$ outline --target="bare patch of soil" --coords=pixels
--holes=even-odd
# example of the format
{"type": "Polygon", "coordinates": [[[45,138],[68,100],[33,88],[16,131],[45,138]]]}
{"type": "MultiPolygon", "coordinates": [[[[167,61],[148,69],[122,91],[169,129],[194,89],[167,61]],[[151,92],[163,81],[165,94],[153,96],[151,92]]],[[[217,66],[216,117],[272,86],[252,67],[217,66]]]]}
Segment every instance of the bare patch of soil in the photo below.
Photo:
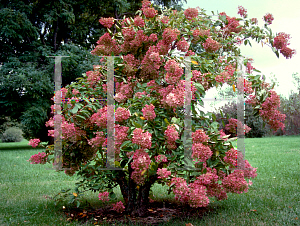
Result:
{"type": "Polygon", "coordinates": [[[104,207],[95,209],[91,207],[87,208],[73,208],[65,209],[64,213],[69,221],[79,221],[83,223],[83,224],[88,222],[97,225],[129,225],[129,223],[132,225],[162,225],[167,222],[176,218],[184,221],[190,219],[199,219],[207,212],[211,211],[211,207],[196,208],[192,208],[186,205],[187,206],[178,205],[177,203],[165,202],[165,203],[156,201],[149,204],[145,217],[132,217],[123,213],[118,213],[112,210],[111,206],[104,207]]]}

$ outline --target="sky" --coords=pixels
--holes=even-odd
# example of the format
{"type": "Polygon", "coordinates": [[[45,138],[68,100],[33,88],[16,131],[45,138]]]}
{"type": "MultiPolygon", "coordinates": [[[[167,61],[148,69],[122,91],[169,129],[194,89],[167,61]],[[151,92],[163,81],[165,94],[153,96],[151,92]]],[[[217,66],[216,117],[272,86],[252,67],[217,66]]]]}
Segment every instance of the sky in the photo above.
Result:
{"type": "MultiPolygon", "coordinates": [[[[272,14],[274,18],[273,22],[269,26],[274,34],[281,32],[284,32],[291,35],[290,43],[289,47],[296,50],[296,54],[291,59],[287,59],[280,54],[279,59],[278,59],[269,46],[258,44],[253,40],[251,43],[253,47],[241,45],[241,51],[242,55],[255,59],[254,60],[253,66],[264,74],[267,82],[271,82],[270,75],[274,74],[279,83],[279,86],[274,88],[277,93],[287,97],[291,90],[296,91],[296,86],[293,85],[293,81],[292,74],[298,72],[300,75],[299,63],[300,65],[300,32],[299,28],[300,22],[300,0],[216,0],[187,0],[187,4],[184,4],[184,8],[194,8],[198,7],[205,9],[208,15],[212,15],[211,11],[215,11],[215,14],[222,12],[226,12],[227,15],[231,17],[241,17],[237,14],[239,4],[247,10],[248,18],[257,18],[259,22],[259,26],[263,27],[263,16],[268,13],[272,14]]],[[[216,92],[209,91],[205,97],[210,98],[214,96],[216,92]]]]}

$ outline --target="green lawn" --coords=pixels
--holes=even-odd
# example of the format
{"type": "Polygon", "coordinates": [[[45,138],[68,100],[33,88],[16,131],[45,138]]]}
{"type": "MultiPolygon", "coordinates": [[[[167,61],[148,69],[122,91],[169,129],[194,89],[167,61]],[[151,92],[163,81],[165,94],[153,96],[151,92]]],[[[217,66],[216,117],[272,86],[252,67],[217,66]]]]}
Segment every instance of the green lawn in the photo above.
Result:
{"type": "MultiPolygon", "coordinates": [[[[300,225],[300,136],[283,136],[281,137],[255,138],[249,138],[245,139],[246,156],[252,166],[257,168],[257,178],[253,179],[253,184],[249,189],[248,193],[242,194],[228,194],[228,200],[211,202],[210,205],[212,210],[201,219],[192,219],[186,222],[182,222],[179,220],[170,222],[163,225],[184,225],[191,222],[194,226],[203,225],[281,225],[300,225]]],[[[0,225],[80,225],[78,222],[70,223],[62,213],[62,204],[55,206],[53,201],[46,197],[52,196],[59,192],[64,188],[73,188],[77,177],[68,177],[62,172],[57,173],[53,170],[45,170],[51,165],[32,165],[27,162],[31,155],[44,150],[30,149],[9,149],[4,150],[3,145],[8,145],[12,148],[17,143],[6,144],[0,143],[0,150],[0,225]]],[[[159,186],[154,186],[154,194],[159,194],[157,199],[166,199],[173,196],[167,196],[166,189],[159,186]]],[[[86,199],[94,205],[100,204],[96,194],[89,193],[86,199]]],[[[121,199],[119,190],[117,190],[117,196],[121,199]]],[[[21,141],[16,147],[20,147],[21,141]]],[[[93,225],[91,220],[91,223],[86,225],[93,225]]]]}

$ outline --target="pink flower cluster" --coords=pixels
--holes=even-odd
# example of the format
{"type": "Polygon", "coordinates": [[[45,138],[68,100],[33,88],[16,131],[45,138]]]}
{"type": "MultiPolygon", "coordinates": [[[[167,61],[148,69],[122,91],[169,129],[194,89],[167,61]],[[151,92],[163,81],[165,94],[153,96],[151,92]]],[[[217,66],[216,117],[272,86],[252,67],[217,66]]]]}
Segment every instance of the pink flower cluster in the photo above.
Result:
{"type": "Polygon", "coordinates": [[[135,183],[140,185],[144,183],[145,178],[142,174],[143,171],[148,169],[150,164],[151,164],[151,160],[147,152],[142,149],[137,149],[134,153],[133,157],[133,161],[131,164],[131,166],[134,170],[131,175],[131,177],[135,182],[135,183]]]}
{"type": "Polygon", "coordinates": [[[144,27],[145,25],[145,23],[143,19],[141,18],[143,17],[137,16],[136,16],[134,20],[134,22],[135,26],[140,27],[144,27]]]}
{"type": "Polygon", "coordinates": [[[244,7],[240,6],[238,6],[238,13],[241,17],[246,18],[247,16],[247,11],[244,7]]]}
{"type": "Polygon", "coordinates": [[[180,33],[181,32],[177,29],[166,28],[163,33],[163,40],[165,44],[169,45],[174,41],[175,41],[180,33]]]}
{"type": "Polygon", "coordinates": [[[46,153],[42,152],[42,153],[39,152],[38,154],[32,155],[30,159],[26,161],[32,162],[29,164],[45,164],[47,160],[47,156],[46,153]]]}
{"type": "Polygon", "coordinates": [[[132,143],[140,145],[143,149],[144,148],[150,149],[152,144],[151,140],[152,138],[152,134],[147,131],[143,133],[143,130],[140,128],[136,128],[133,132],[133,134],[132,143]]]}
{"type": "Polygon", "coordinates": [[[184,13],[185,17],[189,20],[192,20],[198,16],[198,10],[195,8],[189,8],[185,10],[184,13]]]}
{"type": "Polygon", "coordinates": [[[152,75],[152,77],[157,77],[159,74],[159,68],[160,68],[162,64],[162,60],[160,56],[159,49],[159,48],[155,46],[151,46],[146,53],[142,61],[142,69],[144,74],[147,75],[152,75]]]}
{"type": "Polygon", "coordinates": [[[168,125],[167,129],[165,130],[164,134],[166,138],[166,141],[168,145],[167,147],[172,150],[177,148],[175,141],[178,139],[179,139],[179,135],[174,125],[168,125]]]}
{"type": "Polygon", "coordinates": [[[88,76],[87,80],[90,85],[90,87],[91,87],[96,84],[101,80],[100,72],[96,71],[88,71],[87,73],[86,71],[87,78],[88,76]]]}
{"type": "Polygon", "coordinates": [[[96,134],[96,137],[89,140],[88,139],[88,144],[93,147],[97,147],[95,148],[102,146],[104,143],[106,139],[106,137],[104,136],[102,131],[99,132],[99,131],[93,133],[96,134]]]}
{"type": "Polygon", "coordinates": [[[102,17],[99,21],[104,27],[111,28],[113,26],[114,22],[114,18],[110,17],[108,18],[104,18],[102,17]]]}
{"type": "Polygon", "coordinates": [[[290,35],[287,34],[283,32],[281,32],[274,38],[274,42],[273,45],[276,49],[280,49],[280,51],[287,59],[292,57],[292,55],[296,53],[295,50],[291,49],[287,47],[290,43],[289,44],[290,35]]]}
{"type": "Polygon", "coordinates": [[[80,94],[80,92],[78,90],[74,89],[72,91],[73,96],[74,95],[80,94]]]}
{"type": "Polygon", "coordinates": [[[187,52],[189,48],[189,44],[183,37],[181,40],[177,42],[177,49],[183,52],[187,52]]]}
{"type": "Polygon", "coordinates": [[[167,72],[165,78],[167,83],[172,84],[174,84],[180,81],[181,77],[183,74],[183,70],[178,63],[174,60],[168,60],[165,65],[164,67],[167,72]]]}
{"type": "Polygon", "coordinates": [[[204,207],[208,205],[209,204],[209,200],[207,196],[206,190],[207,190],[205,186],[196,183],[192,183],[188,186],[186,180],[185,182],[184,178],[178,178],[176,177],[171,179],[171,184],[174,184],[173,192],[175,195],[175,199],[178,200],[183,203],[189,203],[190,206],[195,208],[200,207],[204,207]]]}
{"type": "Polygon", "coordinates": [[[210,36],[209,38],[207,38],[205,43],[202,44],[204,49],[209,52],[214,52],[221,48],[221,47],[220,43],[219,43],[211,38],[210,36]]]}
{"type": "Polygon", "coordinates": [[[133,93],[132,84],[130,82],[127,84],[126,84],[123,82],[117,86],[117,83],[116,86],[116,91],[115,100],[119,102],[120,103],[121,103],[125,102],[128,98],[132,97],[133,93]]]}
{"type": "Polygon", "coordinates": [[[195,143],[204,143],[208,141],[210,139],[208,135],[206,135],[204,131],[201,129],[199,129],[192,133],[192,141],[195,143]]]}
{"type": "Polygon", "coordinates": [[[205,90],[208,90],[210,86],[209,79],[209,77],[205,75],[208,75],[208,73],[203,74],[199,71],[195,70],[192,70],[192,78],[191,80],[199,83],[203,86],[205,90]]]}
{"type": "Polygon", "coordinates": [[[267,14],[263,17],[263,18],[266,23],[270,25],[271,23],[272,25],[272,22],[274,19],[273,15],[269,13],[267,14]]]}
{"type": "Polygon", "coordinates": [[[215,79],[216,81],[220,83],[224,83],[228,81],[233,78],[234,73],[235,71],[235,69],[231,64],[226,66],[224,71],[219,74],[221,75],[217,75],[215,79]]]}
{"type": "Polygon", "coordinates": [[[222,128],[219,132],[220,132],[220,138],[226,141],[229,139],[227,138],[223,138],[225,135],[226,137],[226,135],[223,130],[222,128]]]}
{"type": "Polygon", "coordinates": [[[171,171],[168,171],[167,168],[160,168],[162,169],[158,168],[157,172],[159,180],[160,179],[164,179],[168,178],[171,174],[171,171]]]}
{"type": "Polygon", "coordinates": [[[228,34],[230,34],[232,32],[239,33],[242,29],[242,27],[237,28],[239,27],[237,26],[240,26],[239,22],[235,17],[231,17],[227,16],[225,12],[223,12],[219,14],[221,15],[219,16],[223,16],[225,15],[228,22],[224,28],[225,32],[228,34]]]}
{"type": "Polygon", "coordinates": [[[121,146],[124,142],[124,141],[128,140],[128,133],[129,127],[123,126],[121,126],[117,124],[116,126],[115,124],[115,153],[117,156],[120,152],[120,148],[121,146]]]}
{"type": "Polygon", "coordinates": [[[90,121],[95,124],[101,128],[105,128],[107,125],[107,106],[103,107],[102,109],[98,109],[97,113],[95,113],[91,116],[90,121]]]}
{"type": "Polygon", "coordinates": [[[109,192],[105,191],[106,192],[99,193],[99,195],[98,196],[100,201],[107,202],[109,201],[109,192]]]}
{"type": "Polygon", "coordinates": [[[41,139],[30,139],[28,144],[32,146],[34,148],[38,146],[41,141],[39,140],[41,139]]]}
{"type": "Polygon", "coordinates": [[[115,113],[115,119],[117,122],[121,122],[127,120],[129,117],[130,119],[131,114],[130,116],[130,111],[127,109],[120,107],[118,107],[115,113]]]}
{"type": "Polygon", "coordinates": [[[244,177],[244,171],[242,170],[235,170],[235,171],[226,177],[222,180],[222,186],[225,190],[228,194],[228,192],[241,194],[241,193],[245,192],[245,194],[248,190],[248,184],[244,177]]]}
{"type": "Polygon", "coordinates": [[[188,202],[190,206],[195,208],[202,207],[206,207],[209,203],[209,199],[207,196],[207,188],[204,186],[193,183],[191,184],[190,185],[189,198],[188,202]]]}
{"type": "Polygon", "coordinates": [[[205,36],[209,37],[210,35],[210,30],[202,30],[197,29],[193,30],[193,34],[192,32],[194,38],[194,42],[196,42],[201,39],[200,38],[199,36],[203,37],[205,36]]]}
{"type": "MultiPolygon", "coordinates": [[[[177,84],[176,88],[175,89],[173,85],[169,85],[168,87],[160,89],[159,92],[162,96],[162,100],[161,103],[165,104],[173,108],[180,107],[184,106],[185,96],[185,80],[180,80],[177,84]]],[[[195,86],[191,80],[191,87],[192,95],[192,99],[195,99],[195,93],[197,90],[195,86]]]]}
{"type": "Polygon", "coordinates": [[[247,178],[253,178],[257,177],[257,172],[256,174],[257,168],[253,168],[248,161],[249,160],[245,160],[245,165],[244,176],[247,178]]]}
{"type": "Polygon", "coordinates": [[[142,109],[143,115],[144,116],[146,120],[151,120],[155,119],[156,115],[154,110],[155,106],[153,104],[149,105],[146,104],[144,108],[142,109]]]}
{"type": "Polygon", "coordinates": [[[165,16],[164,15],[161,19],[161,22],[165,24],[168,24],[169,20],[169,17],[165,16]]]}
{"type": "Polygon", "coordinates": [[[152,18],[156,16],[157,14],[157,10],[153,9],[155,8],[149,7],[151,6],[151,2],[149,1],[147,1],[143,0],[142,6],[142,10],[146,18],[152,18]]]}
{"type": "Polygon", "coordinates": [[[252,65],[253,61],[254,60],[250,58],[250,60],[249,58],[246,66],[246,72],[249,74],[251,74],[253,70],[254,69],[255,69],[252,65]]]}
{"type": "Polygon", "coordinates": [[[230,164],[232,166],[237,166],[237,150],[236,150],[233,148],[230,149],[230,150],[225,153],[224,162],[230,164]]]}
{"type": "Polygon", "coordinates": [[[122,201],[117,202],[116,204],[112,204],[113,208],[113,210],[119,213],[121,213],[125,210],[125,206],[123,205],[122,201]]]}
{"type": "Polygon", "coordinates": [[[252,24],[258,24],[258,19],[256,18],[252,18],[251,21],[252,24]]]}
{"type": "Polygon", "coordinates": [[[106,55],[104,56],[111,55],[113,52],[116,56],[117,55],[120,53],[120,49],[115,39],[112,39],[109,33],[106,33],[102,36],[101,36],[97,42],[97,45],[94,50],[91,51],[91,54],[100,56],[102,55],[106,55]]]}
{"type": "Polygon", "coordinates": [[[200,186],[205,186],[207,190],[207,196],[212,197],[217,197],[218,201],[219,200],[227,199],[227,195],[225,191],[224,191],[222,187],[218,182],[219,179],[223,179],[226,175],[223,171],[220,170],[219,172],[220,176],[217,175],[217,173],[216,169],[208,168],[206,168],[207,172],[204,174],[203,174],[196,178],[196,179],[194,182],[195,185],[200,186]]]}
{"type": "Polygon", "coordinates": [[[162,162],[168,162],[167,157],[164,155],[160,155],[162,154],[159,155],[154,157],[156,161],[158,164],[162,162]]]}
{"type": "Polygon", "coordinates": [[[270,93],[270,97],[266,98],[266,100],[262,105],[262,109],[260,110],[259,111],[260,116],[263,118],[268,120],[268,124],[270,125],[272,129],[277,130],[280,128],[284,129],[285,125],[280,121],[284,121],[286,117],[286,115],[284,114],[282,114],[276,109],[280,107],[280,99],[276,92],[273,90],[271,90],[270,93]]]}
{"type": "Polygon", "coordinates": [[[181,201],[179,202],[186,203],[189,199],[189,188],[185,179],[183,178],[177,177],[175,177],[171,179],[171,185],[174,184],[173,192],[175,196],[175,199],[181,201]]]}
{"type": "MultiPolygon", "coordinates": [[[[225,129],[230,132],[236,134],[237,132],[237,125],[238,123],[241,128],[243,128],[243,126],[242,122],[239,121],[239,120],[232,118],[231,119],[230,117],[229,122],[230,123],[226,124],[225,129]]],[[[245,124],[244,127],[245,125],[244,130],[244,132],[247,133],[252,129],[245,124]]]]}
{"type": "Polygon", "coordinates": [[[192,158],[200,160],[200,161],[205,163],[213,154],[213,153],[209,147],[201,143],[193,143],[192,148],[192,158]]]}

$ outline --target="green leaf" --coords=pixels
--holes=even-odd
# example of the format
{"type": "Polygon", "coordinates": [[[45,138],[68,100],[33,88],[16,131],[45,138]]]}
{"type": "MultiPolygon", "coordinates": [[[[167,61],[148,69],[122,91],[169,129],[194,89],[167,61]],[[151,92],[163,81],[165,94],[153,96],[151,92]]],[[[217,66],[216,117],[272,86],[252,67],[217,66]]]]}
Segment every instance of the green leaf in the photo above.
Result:
{"type": "Polygon", "coordinates": [[[138,123],[134,121],[132,121],[133,125],[138,128],[143,128],[141,127],[143,126],[138,123]]]}
{"type": "Polygon", "coordinates": [[[170,124],[167,119],[168,118],[164,118],[164,120],[167,124],[168,126],[170,124]]]}

